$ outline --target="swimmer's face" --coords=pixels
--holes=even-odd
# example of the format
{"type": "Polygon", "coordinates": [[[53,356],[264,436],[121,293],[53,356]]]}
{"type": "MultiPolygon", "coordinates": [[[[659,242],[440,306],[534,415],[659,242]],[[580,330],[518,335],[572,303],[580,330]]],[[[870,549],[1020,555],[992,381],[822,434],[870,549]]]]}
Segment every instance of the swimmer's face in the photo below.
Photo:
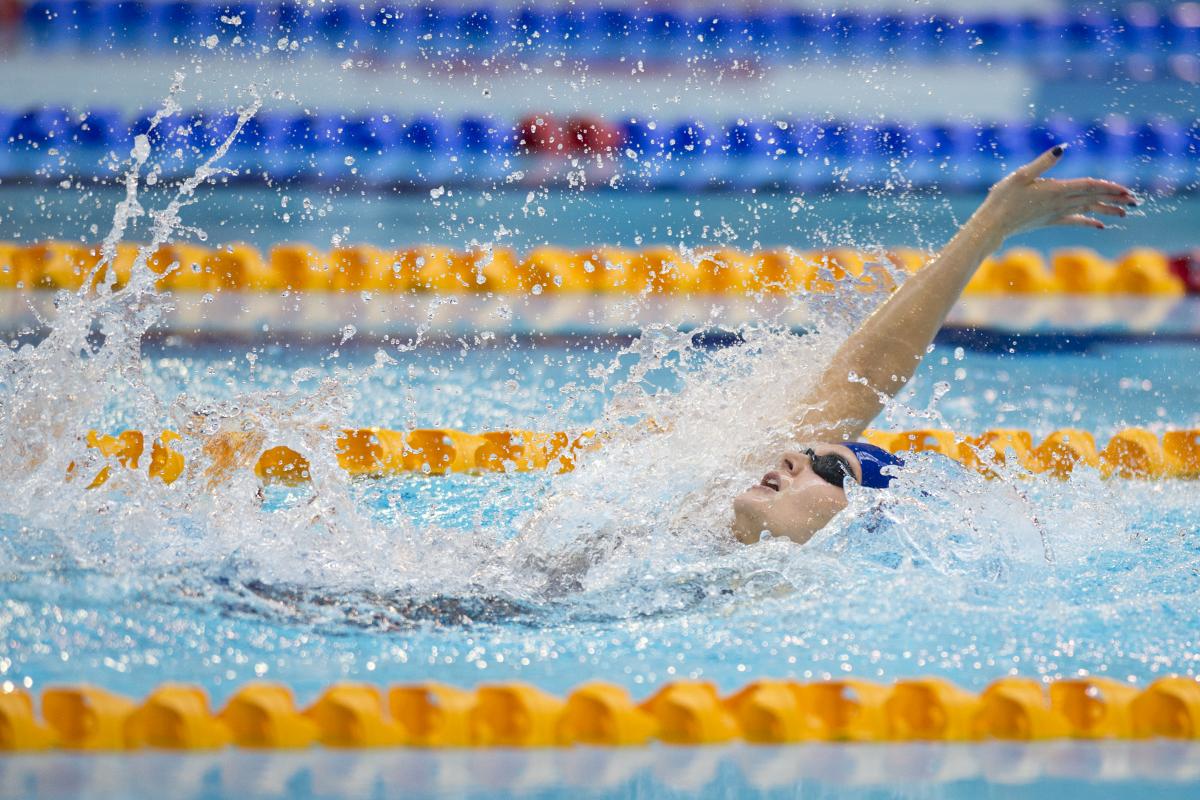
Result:
{"type": "Polygon", "coordinates": [[[843,445],[813,444],[782,453],[775,468],[764,475],[760,483],[746,490],[734,500],[734,534],[743,543],[757,542],[763,531],[801,543],[806,542],[847,504],[844,488],[833,485],[813,471],[812,458],[803,451],[810,448],[817,456],[834,455],[842,457],[850,467],[854,479],[861,482],[861,467],[856,456],[843,445]]]}

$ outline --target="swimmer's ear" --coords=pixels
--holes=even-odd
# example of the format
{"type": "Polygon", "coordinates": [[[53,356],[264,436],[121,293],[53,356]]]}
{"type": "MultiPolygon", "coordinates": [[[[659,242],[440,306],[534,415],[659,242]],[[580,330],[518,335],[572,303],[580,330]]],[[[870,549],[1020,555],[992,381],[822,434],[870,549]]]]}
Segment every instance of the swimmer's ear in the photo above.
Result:
{"type": "Polygon", "coordinates": [[[1035,159],[1019,169],[1017,172],[1028,178],[1038,178],[1059,162],[1065,151],[1066,145],[1058,144],[1044,152],[1035,159]]]}

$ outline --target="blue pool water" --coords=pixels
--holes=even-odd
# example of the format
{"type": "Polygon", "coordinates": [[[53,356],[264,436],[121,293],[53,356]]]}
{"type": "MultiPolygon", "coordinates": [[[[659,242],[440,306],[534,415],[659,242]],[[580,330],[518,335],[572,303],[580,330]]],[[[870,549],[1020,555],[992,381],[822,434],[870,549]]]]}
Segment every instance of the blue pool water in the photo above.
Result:
{"type": "MultiPolygon", "coordinates": [[[[640,699],[668,680],[703,677],[727,691],[760,677],[893,679],[933,673],[975,690],[1008,673],[1044,678],[1097,673],[1142,684],[1164,673],[1197,675],[1200,503],[1192,483],[1111,481],[1085,469],[1066,483],[1015,473],[989,483],[935,457],[917,457],[887,495],[851,492],[851,507],[804,548],[777,541],[743,548],[728,536],[729,499],[761,476],[785,441],[785,419],[849,324],[868,309],[870,297],[811,298],[820,325],[802,337],[770,323],[746,325],[734,346],[709,347],[671,326],[652,327],[625,345],[599,339],[547,344],[534,337],[451,338],[431,347],[345,332],[341,345],[257,336],[209,346],[169,337],[140,342],[147,323],[135,307],[99,312],[107,344],[87,357],[51,338],[10,358],[1,395],[9,405],[0,473],[0,685],[32,689],[81,680],[137,697],[166,680],[199,684],[218,705],[238,686],[255,678],[286,682],[303,705],[337,679],[385,684],[432,679],[466,686],[520,679],[561,694],[584,679],[612,680],[640,699]],[[331,461],[336,429],[355,426],[604,430],[610,438],[572,473],[346,479],[331,461]],[[76,438],[83,431],[241,424],[308,455],[316,481],[309,486],[259,488],[246,470],[210,484],[195,474],[167,488],[120,470],[98,492],[61,478],[71,460],[98,470],[76,438]]],[[[1015,343],[994,351],[938,345],[907,392],[876,423],[877,427],[944,427],[973,433],[990,427],[1085,428],[1103,438],[1122,427],[1195,428],[1200,353],[1192,343],[1145,339],[1134,344],[1095,342],[1056,352],[1015,343]]],[[[862,760],[870,781],[789,772],[776,784],[759,782],[762,754],[705,753],[660,748],[613,785],[626,793],[666,797],[706,788],[719,794],[890,793],[877,767],[889,757],[882,749],[800,751],[796,760],[862,760]],[[683,759],[677,786],[669,765],[683,759]]],[[[327,796],[319,776],[353,767],[325,754],[291,767],[232,755],[174,761],[138,756],[133,765],[198,775],[194,795],[327,796]],[[243,775],[283,777],[260,790],[237,782],[243,775]]],[[[55,796],[56,779],[85,781],[107,770],[102,759],[54,757],[4,762],[19,795],[55,796]]],[[[572,795],[569,759],[527,762],[517,759],[445,768],[517,776],[549,769],[557,777],[499,788],[514,794],[572,795]]],[[[1177,753],[1167,748],[1110,755],[1128,766],[1115,785],[1131,791],[1176,791],[1196,776],[1143,771],[1177,753]]],[[[978,762],[937,791],[959,797],[1006,779],[1013,759],[995,767],[978,762]]],[[[93,210],[58,209],[15,226],[28,239],[68,219],[87,237],[104,199],[93,210]]],[[[366,758],[361,784],[343,786],[342,795],[376,796],[399,774],[366,758]]],[[[1087,784],[1077,773],[1060,777],[1041,754],[1028,779],[1045,794],[1087,784]]],[[[870,198],[861,201],[857,230],[887,231],[890,218],[870,198]]],[[[247,238],[317,238],[326,223],[317,215],[295,236],[243,226],[247,238]]],[[[933,197],[910,206],[949,225],[957,212],[933,197]]],[[[729,197],[702,213],[762,213],[729,197]]],[[[788,222],[756,228],[765,244],[786,241],[788,222]]],[[[221,214],[207,218],[221,239],[245,221],[221,214]]],[[[571,244],[633,229],[583,228],[571,244]]],[[[1153,219],[1189,219],[1190,200],[1153,219]]],[[[402,224],[408,242],[433,228],[402,224]]],[[[462,243],[462,227],[430,234],[462,243]]],[[[704,228],[688,228],[685,241],[705,243],[704,228]]],[[[595,218],[568,202],[575,221],[595,218]]],[[[429,794],[456,794],[435,780],[429,794]]],[[[112,794],[138,796],[125,782],[112,794]]],[[[910,752],[895,763],[924,764],[910,752]]],[[[437,765],[405,761],[417,772],[437,765]]]]}
{"type": "Polygon", "coordinates": [[[151,798],[169,781],[173,796],[209,800],[225,797],[370,800],[395,796],[395,786],[405,787],[403,796],[417,798],[538,798],[546,800],[601,797],[674,798],[702,796],[721,798],[851,798],[861,800],[917,796],[930,799],[1019,798],[1023,800],[1089,800],[1132,797],[1179,798],[1194,797],[1197,750],[1194,744],[1157,742],[1062,742],[1033,744],[993,743],[978,745],[933,744],[673,747],[549,750],[338,751],[274,752],[227,751],[219,754],[140,753],[116,755],[14,756],[0,761],[0,797],[45,800],[64,798],[151,798]]]}
{"type": "MultiPolygon", "coordinates": [[[[268,188],[252,184],[215,191],[187,211],[186,222],[204,232],[212,244],[243,241],[265,248],[282,241],[305,241],[325,249],[333,240],[404,248],[420,241],[462,247],[474,242],[506,245],[521,252],[546,243],[570,248],[607,245],[637,247],[663,243],[692,247],[725,246],[746,250],[762,247],[823,248],[837,246],[940,247],[980,203],[985,194],[852,188],[819,192],[755,192],[703,194],[668,189],[647,193],[566,190],[552,188],[491,190],[453,189],[433,199],[428,193],[279,186],[268,188]]],[[[107,231],[119,190],[104,183],[69,189],[13,184],[0,185],[0,231],[3,238],[29,241],[50,237],[94,242],[107,231]]],[[[1195,247],[1195,232],[1200,226],[1200,199],[1194,194],[1144,195],[1145,204],[1127,220],[1112,221],[1105,232],[1045,228],[1013,238],[1008,244],[1043,249],[1087,245],[1110,257],[1135,246],[1152,246],[1171,253],[1195,247]]],[[[128,240],[148,239],[145,222],[132,225],[128,240]]],[[[153,205],[165,189],[148,187],[143,190],[153,205]]]]}
{"type": "MultiPolygon", "coordinates": [[[[326,489],[270,487],[261,509],[235,484],[226,498],[200,499],[130,481],[100,500],[94,492],[57,511],[72,522],[6,513],[0,532],[0,565],[6,582],[0,618],[6,637],[1,679],[34,687],[84,679],[137,696],[166,679],[199,682],[219,700],[247,679],[268,678],[294,685],[302,702],[333,680],[349,678],[385,683],[433,678],[461,685],[518,678],[562,692],[585,676],[619,682],[640,697],[668,679],[702,676],[729,690],[759,676],[814,678],[851,675],[881,680],[938,673],[974,689],[1007,672],[1054,677],[1088,672],[1144,682],[1166,672],[1195,673],[1198,502],[1188,482],[1106,482],[1084,473],[1065,484],[1037,478],[988,483],[929,458],[890,501],[855,498],[860,517],[840,519],[805,548],[776,542],[749,548],[732,545],[714,518],[690,529],[648,502],[683,505],[705,467],[706,442],[690,454],[678,439],[664,446],[633,440],[621,456],[659,459],[642,473],[606,474],[605,449],[573,476],[533,474],[365,479],[326,489]],[[547,497],[566,490],[581,510],[540,528],[529,517],[547,497]]],[[[1057,355],[996,354],[938,348],[904,397],[891,424],[979,431],[993,426],[1026,427],[1040,435],[1059,427],[1086,427],[1102,438],[1123,426],[1166,428],[1200,424],[1194,405],[1200,354],[1189,345],[1128,345],[1057,355]]],[[[697,375],[727,369],[738,348],[700,351],[633,384],[628,374],[643,356],[613,348],[409,351],[345,399],[347,425],[554,429],[603,423],[604,408],[630,395],[687,397],[697,375]],[[594,381],[597,368],[612,365],[606,390],[562,390],[594,381]]],[[[183,393],[198,407],[286,390],[301,369],[317,377],[363,371],[374,353],[369,347],[329,353],[266,348],[250,367],[244,349],[151,349],[143,358],[147,386],[167,402],[183,393]]],[[[115,401],[96,427],[114,430],[129,424],[139,404],[115,401]]],[[[752,482],[767,466],[760,458],[728,472],[752,482]]],[[[284,417],[290,399],[272,406],[284,417]]]]}

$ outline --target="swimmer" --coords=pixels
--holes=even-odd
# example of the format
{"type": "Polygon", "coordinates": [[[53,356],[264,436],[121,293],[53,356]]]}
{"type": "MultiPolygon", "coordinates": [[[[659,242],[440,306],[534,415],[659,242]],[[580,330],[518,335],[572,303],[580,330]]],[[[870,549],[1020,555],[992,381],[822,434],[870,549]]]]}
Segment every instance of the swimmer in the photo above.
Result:
{"type": "Polygon", "coordinates": [[[1138,204],[1131,190],[1116,183],[1098,179],[1057,180],[1041,177],[1063,158],[1064,148],[1060,144],[993,186],[984,202],[941,251],[879,306],[839,348],[811,394],[797,404],[792,425],[797,441],[812,442],[781,453],[775,467],[733,501],[733,533],[741,543],[756,543],[764,532],[804,544],[848,504],[843,483],[848,478],[867,488],[885,488],[902,460],[880,448],[855,441],[885,405],[911,378],[945,319],[980,264],[1010,236],[1045,226],[1074,226],[1104,229],[1104,224],[1092,215],[1126,216],[1126,207],[1138,204]]]}

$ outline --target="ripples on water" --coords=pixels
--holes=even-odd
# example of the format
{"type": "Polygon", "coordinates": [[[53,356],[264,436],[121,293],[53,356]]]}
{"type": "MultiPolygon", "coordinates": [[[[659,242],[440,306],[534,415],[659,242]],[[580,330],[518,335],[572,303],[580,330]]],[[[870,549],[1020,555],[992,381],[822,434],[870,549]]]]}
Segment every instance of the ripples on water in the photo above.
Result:
{"type": "MultiPolygon", "coordinates": [[[[262,357],[251,381],[222,359],[192,361],[199,381],[140,353],[141,336],[166,309],[145,272],[125,291],[63,297],[51,336],[39,345],[0,351],[0,565],[2,579],[0,676],[13,682],[90,679],[135,693],[165,678],[199,681],[213,688],[264,675],[312,688],[344,675],[390,680],[436,677],[465,684],[517,674],[558,689],[592,675],[637,685],[688,675],[709,676],[728,686],[761,675],[889,677],[938,672],[975,686],[1007,671],[1069,675],[1080,669],[1145,679],[1160,671],[1194,672],[1199,502],[1191,484],[1103,482],[1087,472],[1064,484],[1018,474],[988,482],[935,457],[916,458],[892,492],[852,491],[851,508],[804,548],[777,541],[742,548],[728,536],[729,502],[788,441],[787,420],[837,343],[870,304],[852,289],[816,307],[821,330],[799,337],[764,323],[741,330],[739,345],[713,350],[695,347],[691,335],[653,327],[623,351],[589,356],[584,373],[560,352],[531,352],[575,380],[514,394],[542,427],[597,427],[606,441],[570,474],[351,481],[332,460],[335,430],[361,421],[362,409],[415,408],[409,392],[424,356],[385,349],[359,364],[330,359],[297,368],[262,357]],[[193,469],[168,488],[119,470],[99,492],[64,474],[93,475],[102,463],[80,443],[87,428],[191,429],[183,448],[193,469]],[[314,483],[297,489],[270,488],[263,500],[248,469],[214,483],[203,475],[202,437],[241,427],[308,455],[314,483]],[[94,326],[108,336],[99,348],[89,341],[94,326]]],[[[491,415],[503,415],[512,376],[491,377],[491,415]]],[[[152,216],[162,237],[175,235],[181,204],[152,216]]],[[[134,194],[118,212],[113,237],[140,211],[134,194]]],[[[910,416],[943,422],[938,402],[906,410],[910,416]]],[[[984,409],[979,429],[1000,418],[984,409]]]]}

